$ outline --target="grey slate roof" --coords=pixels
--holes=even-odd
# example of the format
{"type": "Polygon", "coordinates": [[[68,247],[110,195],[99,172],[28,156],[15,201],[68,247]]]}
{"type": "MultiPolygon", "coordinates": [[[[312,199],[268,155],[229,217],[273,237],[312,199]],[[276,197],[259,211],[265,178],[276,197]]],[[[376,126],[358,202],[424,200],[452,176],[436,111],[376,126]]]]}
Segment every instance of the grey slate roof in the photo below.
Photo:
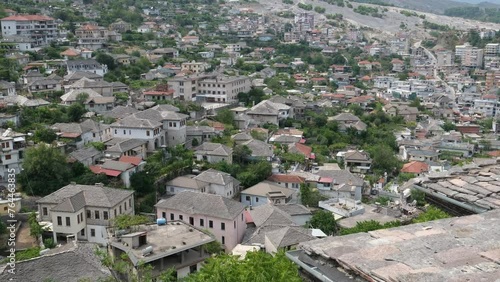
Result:
{"type": "Polygon", "coordinates": [[[276,208],[286,213],[291,216],[298,215],[311,215],[311,211],[309,209],[302,205],[298,204],[285,204],[283,205],[275,205],[276,208]]]}
{"type": "Polygon", "coordinates": [[[331,118],[332,120],[342,122],[356,122],[361,120],[356,116],[350,113],[341,113],[331,118]]]}
{"type": "Polygon", "coordinates": [[[265,235],[268,239],[276,248],[280,248],[297,245],[299,243],[309,241],[315,239],[315,237],[311,235],[311,231],[302,227],[298,226],[289,226],[270,231],[265,233],[265,235]]]}
{"type": "Polygon", "coordinates": [[[101,207],[112,208],[134,193],[133,191],[123,189],[119,189],[89,185],[69,184],[37,201],[37,203],[59,204],[81,192],[83,192],[86,206],[101,207]]]}
{"type": "Polygon", "coordinates": [[[183,175],[185,176],[180,176],[175,178],[171,180],[166,183],[167,186],[172,186],[186,188],[199,190],[207,185],[205,184],[207,183],[194,179],[195,175],[183,175]]]}
{"type": "Polygon", "coordinates": [[[253,186],[242,191],[241,190],[241,194],[259,196],[263,197],[267,197],[268,192],[281,192],[287,197],[291,196],[295,191],[291,189],[282,187],[275,184],[275,183],[268,181],[263,181],[253,186]]]}
{"type": "Polygon", "coordinates": [[[108,160],[104,163],[103,163],[101,167],[104,169],[109,169],[119,171],[125,171],[135,166],[133,164],[117,161],[112,160],[108,160]]]}
{"type": "Polygon", "coordinates": [[[153,129],[161,126],[163,125],[159,122],[151,119],[141,118],[140,118],[135,115],[131,115],[129,116],[124,118],[110,125],[113,127],[137,128],[153,129]]]}
{"type": "Polygon", "coordinates": [[[43,280],[72,282],[87,281],[100,281],[112,275],[107,268],[100,263],[100,259],[94,253],[95,244],[78,242],[78,245],[64,252],[47,255],[24,261],[16,262],[16,271],[15,275],[10,274],[6,271],[10,268],[5,268],[0,274],[0,281],[11,281],[38,282],[43,280]]]}
{"type": "Polygon", "coordinates": [[[85,160],[93,157],[97,155],[101,154],[101,152],[93,147],[94,146],[89,146],[91,147],[87,147],[79,149],[70,153],[70,156],[77,160],[77,161],[81,162],[85,160]]]}
{"type": "Polygon", "coordinates": [[[84,193],[85,192],[81,191],[80,192],[70,197],[65,199],[60,203],[51,209],[51,211],[66,212],[75,212],[80,210],[85,207],[86,203],[84,193]]]}
{"type": "Polygon", "coordinates": [[[321,170],[316,174],[322,177],[329,177],[334,179],[334,184],[342,184],[346,183],[352,185],[358,186],[362,186],[364,183],[363,179],[362,179],[358,177],[346,170],[321,170]]]}
{"type": "Polygon", "coordinates": [[[379,281],[497,281],[500,273],[500,247],[498,243],[500,239],[500,209],[480,214],[407,225],[400,227],[342,236],[328,237],[301,243],[298,248],[317,258],[322,257],[329,264],[339,265],[346,272],[356,277],[361,276],[368,280],[379,281]]]}
{"type": "Polygon", "coordinates": [[[196,155],[197,154],[205,155],[224,156],[230,156],[232,153],[232,149],[229,147],[225,145],[217,143],[206,142],[201,145],[197,147],[194,150],[196,155]]]}
{"type": "Polygon", "coordinates": [[[159,201],[155,206],[157,208],[163,208],[177,210],[191,214],[198,214],[232,220],[242,212],[245,208],[245,207],[242,203],[217,195],[184,191],[173,196],[173,197],[159,201]]]}
{"type": "Polygon", "coordinates": [[[114,138],[106,142],[106,145],[109,146],[106,150],[106,152],[118,152],[123,153],[138,147],[148,142],[147,141],[147,140],[136,139],[114,138]]]}
{"type": "Polygon", "coordinates": [[[91,79],[102,79],[102,76],[90,72],[76,71],[64,77],[64,80],[69,81],[75,81],[80,79],[84,77],[91,79]]]}
{"type": "Polygon", "coordinates": [[[138,110],[132,107],[124,106],[116,106],[118,107],[114,107],[111,111],[104,112],[103,115],[117,119],[125,118],[126,117],[137,112],[138,112],[138,110]]]}
{"type": "Polygon", "coordinates": [[[273,150],[271,149],[271,145],[262,141],[254,139],[251,140],[243,143],[240,145],[246,145],[252,152],[251,156],[254,157],[272,157],[274,154],[273,150]]]}
{"type": "Polygon", "coordinates": [[[286,110],[290,109],[290,107],[284,104],[272,102],[268,100],[264,100],[259,103],[251,108],[247,113],[247,114],[252,115],[266,115],[277,116],[279,112],[279,110],[286,110]]]}
{"type": "Polygon", "coordinates": [[[239,181],[238,181],[229,174],[224,172],[213,169],[209,169],[209,170],[204,171],[195,177],[194,178],[194,179],[208,183],[213,184],[223,185],[224,186],[230,183],[235,181],[239,183],[239,181]]]}

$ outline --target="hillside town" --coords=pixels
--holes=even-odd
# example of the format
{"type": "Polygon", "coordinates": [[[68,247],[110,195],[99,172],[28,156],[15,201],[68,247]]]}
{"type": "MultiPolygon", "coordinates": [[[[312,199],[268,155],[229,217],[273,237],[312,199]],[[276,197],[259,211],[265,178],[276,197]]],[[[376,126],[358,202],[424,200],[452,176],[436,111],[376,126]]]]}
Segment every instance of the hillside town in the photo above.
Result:
{"type": "Polygon", "coordinates": [[[500,271],[500,24],[477,22],[454,26],[426,13],[363,1],[271,1],[272,9],[258,1],[226,0],[154,1],[114,0],[37,1],[19,0],[0,4],[0,281],[208,281],[497,281],[500,271]],[[364,25],[363,21],[389,19],[391,12],[408,19],[394,32],[364,25]],[[343,18],[344,10],[361,18],[359,23],[343,18]]]}

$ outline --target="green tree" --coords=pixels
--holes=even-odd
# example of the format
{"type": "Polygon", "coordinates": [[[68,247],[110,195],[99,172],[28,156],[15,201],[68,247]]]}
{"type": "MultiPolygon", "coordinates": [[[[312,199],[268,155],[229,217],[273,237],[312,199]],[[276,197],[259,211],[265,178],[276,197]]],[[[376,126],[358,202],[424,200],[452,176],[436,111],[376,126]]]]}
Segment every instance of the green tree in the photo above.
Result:
{"type": "Polygon", "coordinates": [[[23,165],[23,169],[18,178],[24,192],[33,195],[38,195],[43,196],[53,192],[68,184],[71,174],[70,169],[66,163],[66,156],[57,148],[42,143],[37,146],[27,149],[23,165]]]}
{"type": "Polygon", "coordinates": [[[141,215],[137,215],[123,214],[118,216],[111,220],[111,224],[114,228],[121,229],[126,229],[135,225],[145,224],[147,223],[151,223],[151,221],[147,216],[141,215]]]}
{"type": "Polygon", "coordinates": [[[316,228],[321,230],[326,234],[330,236],[335,234],[337,229],[337,224],[333,215],[330,211],[322,210],[321,210],[314,213],[311,219],[308,223],[309,228],[316,228]]]}
{"type": "Polygon", "coordinates": [[[324,197],[321,195],[317,189],[314,190],[311,188],[309,183],[305,184],[301,184],[300,189],[300,195],[301,203],[306,206],[311,207],[318,207],[318,204],[321,199],[322,201],[324,197]]]}
{"type": "Polygon", "coordinates": [[[37,130],[36,130],[33,136],[33,138],[36,143],[43,142],[49,144],[56,140],[57,139],[57,135],[55,131],[51,129],[46,127],[43,127],[37,130]]]}
{"type": "Polygon", "coordinates": [[[79,103],[76,103],[69,106],[68,111],[68,116],[70,121],[73,122],[79,122],[83,115],[84,113],[85,115],[86,111],[83,105],[79,103]]]}
{"type": "Polygon", "coordinates": [[[401,165],[401,163],[395,155],[394,151],[388,145],[384,144],[377,144],[369,149],[370,155],[373,161],[373,169],[381,173],[387,172],[388,173],[393,173],[397,171],[401,165]]]}
{"type": "Polygon", "coordinates": [[[340,233],[342,235],[354,234],[356,233],[367,232],[376,230],[389,228],[396,227],[400,226],[402,224],[398,221],[393,221],[382,224],[381,223],[374,220],[368,220],[370,221],[365,221],[357,222],[355,227],[342,229],[340,233]]]}
{"type": "Polygon", "coordinates": [[[429,206],[426,210],[426,211],[418,215],[413,221],[413,223],[421,223],[440,219],[449,218],[450,216],[449,214],[436,207],[432,206],[429,206]]]}
{"type": "Polygon", "coordinates": [[[37,218],[37,214],[34,212],[33,212],[29,214],[28,219],[28,223],[30,227],[30,235],[33,236],[38,242],[39,237],[41,236],[43,232],[43,228],[42,227],[38,222],[37,218]]]}
{"type": "Polygon", "coordinates": [[[185,278],[187,282],[209,281],[216,282],[230,281],[247,282],[263,282],[267,281],[284,282],[298,282],[302,281],[298,271],[298,267],[286,257],[283,251],[278,252],[274,256],[265,252],[248,252],[243,260],[240,260],[239,257],[225,254],[219,255],[208,259],[206,263],[201,270],[185,278]]]}
{"type": "Polygon", "coordinates": [[[141,172],[134,173],[130,178],[130,182],[131,186],[134,190],[135,191],[137,196],[140,197],[146,195],[155,191],[154,178],[145,171],[139,171],[141,172]]]}
{"type": "Polygon", "coordinates": [[[225,108],[217,112],[215,119],[220,122],[226,125],[234,125],[234,114],[229,109],[225,108]]]}
{"type": "Polygon", "coordinates": [[[456,126],[453,122],[447,121],[442,125],[443,130],[447,131],[448,132],[456,129],[456,126]]]}
{"type": "Polygon", "coordinates": [[[233,152],[233,157],[236,162],[240,164],[244,163],[250,157],[252,153],[252,150],[246,145],[236,145],[233,152]]]}

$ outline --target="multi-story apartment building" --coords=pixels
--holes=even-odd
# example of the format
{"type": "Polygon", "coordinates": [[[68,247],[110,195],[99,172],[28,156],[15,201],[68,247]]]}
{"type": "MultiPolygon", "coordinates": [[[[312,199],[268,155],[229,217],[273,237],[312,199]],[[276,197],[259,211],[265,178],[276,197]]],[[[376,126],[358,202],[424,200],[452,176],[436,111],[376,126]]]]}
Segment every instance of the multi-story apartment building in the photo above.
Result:
{"type": "Polygon", "coordinates": [[[495,57],[499,55],[500,53],[500,44],[498,43],[489,43],[485,45],[484,53],[485,57],[495,57]]]}
{"type": "Polygon", "coordinates": [[[55,19],[44,15],[12,15],[14,16],[5,17],[0,20],[2,36],[16,36],[14,35],[25,37],[31,39],[31,47],[37,47],[44,46],[57,39],[59,34],[58,23],[55,19]]]}
{"type": "Polygon", "coordinates": [[[439,67],[449,67],[454,65],[455,55],[452,51],[446,50],[441,50],[437,52],[436,51],[437,65],[439,67]]]}
{"type": "Polygon", "coordinates": [[[198,82],[198,93],[197,95],[199,100],[204,100],[208,102],[215,102],[232,103],[238,101],[237,95],[242,92],[246,92],[250,91],[251,87],[251,82],[249,78],[245,76],[230,77],[228,76],[215,76],[217,77],[206,78],[198,82]]]}
{"type": "Polygon", "coordinates": [[[106,244],[109,236],[107,230],[110,225],[110,221],[120,215],[127,214],[134,215],[134,199],[132,190],[122,189],[117,189],[105,187],[101,184],[91,185],[79,185],[71,183],[37,201],[39,216],[42,225],[46,222],[52,223],[52,228],[53,236],[55,243],[60,238],[64,240],[69,236],[73,237],[77,240],[92,242],[100,244],[106,244]]]}
{"type": "Polygon", "coordinates": [[[88,59],[84,60],[71,60],[67,61],[68,76],[76,72],[88,72],[96,74],[102,76],[107,73],[108,69],[107,65],[103,64],[101,64],[95,60],[93,59],[88,59]]]}
{"type": "Polygon", "coordinates": [[[155,205],[157,217],[164,218],[168,221],[173,220],[180,220],[202,229],[206,229],[214,235],[215,239],[223,245],[226,251],[230,251],[238,244],[242,241],[246,228],[246,224],[244,215],[245,207],[242,203],[217,195],[187,191],[183,191],[167,199],[161,200],[155,205]]]}
{"type": "Polygon", "coordinates": [[[299,32],[309,31],[313,29],[314,29],[314,15],[311,13],[303,12],[305,13],[300,13],[295,15],[294,22],[299,32]]]}
{"type": "Polygon", "coordinates": [[[194,73],[202,73],[206,71],[210,66],[208,63],[204,62],[199,62],[194,61],[190,62],[185,62],[181,64],[181,71],[186,71],[194,73]]]}
{"type": "Polygon", "coordinates": [[[25,134],[15,132],[10,129],[5,130],[0,128],[0,142],[2,149],[0,153],[0,178],[6,180],[8,175],[8,174],[12,174],[12,169],[15,169],[15,174],[20,173],[22,167],[22,163],[24,159],[24,153],[26,145],[25,138],[25,134]]]}
{"type": "Polygon", "coordinates": [[[471,45],[467,43],[463,45],[457,45],[455,48],[455,56],[459,57],[461,60],[461,65],[466,67],[477,68],[481,68],[483,65],[484,50],[476,47],[471,46],[471,45]]]}
{"type": "Polygon", "coordinates": [[[199,75],[176,77],[168,81],[169,88],[174,89],[174,98],[179,98],[180,100],[193,101],[201,101],[227,103],[231,103],[236,102],[238,93],[251,91],[251,83],[249,78],[244,76],[232,77],[215,74],[208,74],[206,75],[199,75]]]}
{"type": "Polygon", "coordinates": [[[496,87],[500,87],[500,71],[491,71],[486,74],[486,87],[488,90],[496,87]]]}

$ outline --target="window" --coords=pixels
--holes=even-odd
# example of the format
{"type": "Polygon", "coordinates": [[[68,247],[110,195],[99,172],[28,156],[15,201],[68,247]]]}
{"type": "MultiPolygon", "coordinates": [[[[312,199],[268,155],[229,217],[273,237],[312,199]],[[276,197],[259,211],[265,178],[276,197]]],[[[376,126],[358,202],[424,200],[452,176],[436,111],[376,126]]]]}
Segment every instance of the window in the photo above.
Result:
{"type": "Polygon", "coordinates": [[[213,228],[213,221],[211,220],[209,220],[209,228],[213,228]]]}
{"type": "Polygon", "coordinates": [[[119,214],[122,214],[122,207],[120,204],[119,209],[119,214]]]}
{"type": "Polygon", "coordinates": [[[221,239],[222,244],[225,244],[225,238],[226,237],[222,236],[222,241],[221,239]]]}
{"type": "Polygon", "coordinates": [[[243,222],[243,212],[241,215],[241,219],[243,222]]]}
{"type": "Polygon", "coordinates": [[[129,207],[132,207],[132,198],[129,198],[129,207]]]}
{"type": "Polygon", "coordinates": [[[62,217],[60,216],[57,217],[57,222],[58,226],[62,226],[62,217]]]}
{"type": "Polygon", "coordinates": [[[108,212],[107,211],[103,211],[103,218],[104,220],[108,220],[109,216],[108,217],[108,212]]]}
{"type": "Polygon", "coordinates": [[[174,214],[172,213],[170,213],[170,220],[174,220],[174,214]]]}
{"type": "Polygon", "coordinates": [[[221,230],[225,230],[225,223],[223,222],[221,222],[221,230]]]}
{"type": "Polygon", "coordinates": [[[100,213],[97,209],[95,212],[95,219],[100,219],[100,213]]]}
{"type": "Polygon", "coordinates": [[[117,211],[118,210],[114,209],[114,214],[115,218],[117,215],[117,211]]]}
{"type": "Polygon", "coordinates": [[[126,212],[127,208],[127,204],[128,203],[124,202],[124,209],[126,212]]]}
{"type": "Polygon", "coordinates": [[[12,159],[11,158],[11,155],[5,155],[5,159],[8,160],[12,159]]]}
{"type": "Polygon", "coordinates": [[[189,223],[190,225],[194,225],[194,218],[193,217],[189,217],[189,223]]]}
{"type": "Polygon", "coordinates": [[[162,212],[162,218],[166,219],[166,212],[162,212]]]}
{"type": "Polygon", "coordinates": [[[95,229],[91,229],[90,232],[91,230],[90,234],[91,232],[91,237],[95,237],[95,229]]]}
{"type": "Polygon", "coordinates": [[[204,225],[204,219],[200,219],[200,226],[203,227],[204,225]]]}
{"type": "Polygon", "coordinates": [[[150,130],[146,131],[146,135],[149,136],[150,136],[150,131],[148,131],[150,130]]]}
{"type": "Polygon", "coordinates": [[[71,226],[70,217],[66,217],[65,219],[66,223],[66,226],[71,226]]]}
{"type": "Polygon", "coordinates": [[[179,215],[179,220],[183,220],[183,215],[179,215]]]}
{"type": "Polygon", "coordinates": [[[193,273],[197,271],[197,264],[193,264],[195,265],[191,265],[189,268],[190,273],[193,273]]]}
{"type": "Polygon", "coordinates": [[[85,229],[82,229],[80,233],[81,236],[85,236],[85,229]]]}
{"type": "Polygon", "coordinates": [[[256,202],[259,202],[259,198],[257,196],[256,198],[256,202]]]}
{"type": "Polygon", "coordinates": [[[233,221],[234,227],[235,230],[236,228],[236,221],[233,221]]]}
{"type": "Polygon", "coordinates": [[[250,196],[247,196],[245,197],[246,201],[250,201],[251,200],[250,196]]]}
{"type": "Polygon", "coordinates": [[[126,135],[126,130],[123,130],[123,134],[126,135]]]}
{"type": "Polygon", "coordinates": [[[48,215],[48,211],[46,207],[43,207],[42,209],[42,213],[45,217],[46,216],[48,215]]]}
{"type": "Polygon", "coordinates": [[[87,218],[91,218],[91,211],[89,210],[86,211],[87,215],[87,218]]]}

